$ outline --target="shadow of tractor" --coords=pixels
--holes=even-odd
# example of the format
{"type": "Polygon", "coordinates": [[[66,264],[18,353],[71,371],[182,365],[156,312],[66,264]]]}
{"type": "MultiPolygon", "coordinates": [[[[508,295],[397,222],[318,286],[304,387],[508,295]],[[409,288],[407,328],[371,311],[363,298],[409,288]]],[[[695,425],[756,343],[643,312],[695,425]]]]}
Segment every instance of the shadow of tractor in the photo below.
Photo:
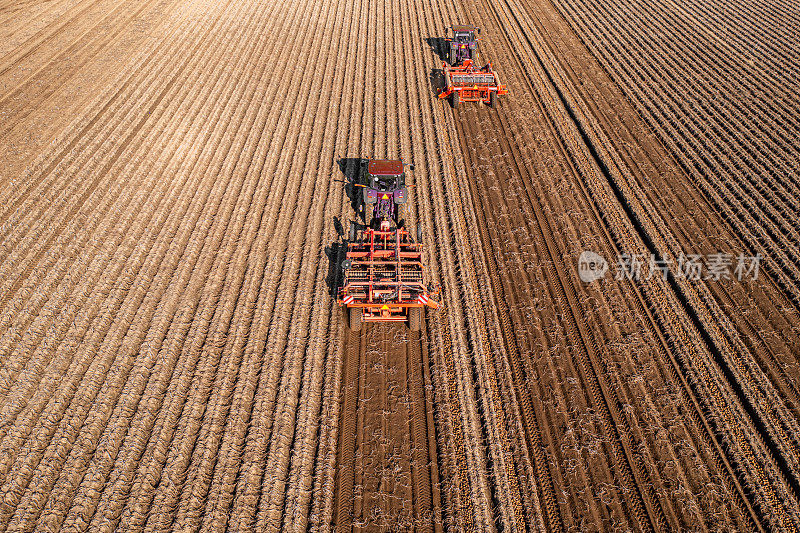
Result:
{"type": "Polygon", "coordinates": [[[351,207],[358,217],[363,217],[361,210],[361,197],[360,188],[355,185],[360,180],[360,171],[362,164],[366,160],[362,158],[340,158],[337,162],[341,171],[344,176],[345,188],[346,194],[350,201],[351,207]]]}
{"type": "Polygon", "coordinates": [[[424,40],[441,61],[448,61],[448,55],[447,40],[442,37],[429,37],[424,40]]]}

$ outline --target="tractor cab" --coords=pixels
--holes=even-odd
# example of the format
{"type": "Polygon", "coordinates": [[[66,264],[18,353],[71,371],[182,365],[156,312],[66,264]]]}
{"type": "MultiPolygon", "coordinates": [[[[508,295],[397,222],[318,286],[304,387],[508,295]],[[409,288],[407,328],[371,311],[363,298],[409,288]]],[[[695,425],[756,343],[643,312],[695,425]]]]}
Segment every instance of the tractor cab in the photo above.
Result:
{"type": "Polygon", "coordinates": [[[480,33],[480,29],[470,25],[457,25],[452,28],[453,32],[453,40],[458,43],[465,44],[471,43],[476,41],[475,35],[480,33]]]}
{"type": "Polygon", "coordinates": [[[466,60],[475,60],[477,56],[477,44],[478,40],[475,36],[480,33],[480,28],[470,25],[457,25],[452,28],[453,33],[449,45],[449,58],[451,66],[459,66],[466,60]]]}
{"type": "Polygon", "coordinates": [[[405,188],[405,175],[403,169],[402,161],[386,160],[370,160],[367,167],[368,181],[369,187],[382,192],[389,191],[393,191],[397,188],[405,188]]]}

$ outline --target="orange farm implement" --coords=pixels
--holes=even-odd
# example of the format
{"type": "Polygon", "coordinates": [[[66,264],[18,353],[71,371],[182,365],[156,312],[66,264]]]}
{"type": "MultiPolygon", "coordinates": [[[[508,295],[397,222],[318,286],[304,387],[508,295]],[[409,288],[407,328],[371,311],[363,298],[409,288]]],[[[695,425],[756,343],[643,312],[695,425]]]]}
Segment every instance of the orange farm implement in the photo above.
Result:
{"type": "Polygon", "coordinates": [[[432,297],[432,288],[425,286],[423,268],[423,247],[418,236],[415,242],[405,228],[389,228],[389,222],[384,220],[379,230],[368,227],[362,229],[352,224],[345,258],[342,263],[343,280],[338,297],[339,303],[347,307],[351,329],[359,331],[363,322],[373,322],[384,321],[407,322],[411,330],[420,331],[426,306],[437,310],[438,304],[432,297]]]}
{"type": "Polygon", "coordinates": [[[476,68],[471,60],[467,59],[459,66],[452,66],[443,61],[443,70],[445,78],[445,89],[437,96],[441,99],[450,98],[452,107],[456,107],[461,102],[484,102],[492,107],[496,107],[497,95],[504,95],[508,93],[506,86],[500,84],[497,73],[493,71],[490,62],[482,68],[476,68]]]}

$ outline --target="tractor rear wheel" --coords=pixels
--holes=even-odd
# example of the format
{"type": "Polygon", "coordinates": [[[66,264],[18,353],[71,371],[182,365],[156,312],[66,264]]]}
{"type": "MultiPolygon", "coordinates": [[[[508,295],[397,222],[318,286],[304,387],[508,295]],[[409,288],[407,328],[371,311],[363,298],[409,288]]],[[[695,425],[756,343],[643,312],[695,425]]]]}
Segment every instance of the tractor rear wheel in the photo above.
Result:
{"type": "Polygon", "coordinates": [[[409,309],[408,319],[409,321],[409,327],[411,331],[418,332],[420,331],[422,326],[423,312],[423,308],[419,307],[416,307],[409,309]]]}
{"type": "Polygon", "coordinates": [[[497,94],[494,90],[490,92],[489,102],[489,106],[492,108],[496,108],[497,104],[497,94]]]}
{"type": "Polygon", "coordinates": [[[357,307],[350,307],[349,310],[349,326],[352,331],[357,332],[361,330],[362,326],[362,309],[357,307]]]}
{"type": "Polygon", "coordinates": [[[372,228],[374,208],[373,204],[366,204],[364,208],[364,218],[365,224],[368,228],[372,228]]]}
{"type": "Polygon", "coordinates": [[[458,107],[460,96],[459,98],[459,94],[457,91],[453,91],[450,96],[451,103],[451,107],[455,109],[456,108],[458,107]]]}

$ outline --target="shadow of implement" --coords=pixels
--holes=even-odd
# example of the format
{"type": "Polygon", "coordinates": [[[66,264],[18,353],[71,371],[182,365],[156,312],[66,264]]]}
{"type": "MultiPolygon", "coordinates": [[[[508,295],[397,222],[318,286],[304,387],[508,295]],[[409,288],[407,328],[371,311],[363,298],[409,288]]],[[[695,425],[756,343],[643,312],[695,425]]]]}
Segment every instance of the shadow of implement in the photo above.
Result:
{"type": "Polygon", "coordinates": [[[445,89],[445,82],[444,73],[441,68],[435,68],[430,70],[429,79],[431,89],[436,97],[445,89]]]}
{"type": "Polygon", "coordinates": [[[338,237],[336,241],[325,247],[325,253],[329,262],[328,269],[328,273],[326,277],[326,283],[330,296],[335,299],[338,295],[338,288],[340,283],[341,271],[341,265],[345,255],[347,247],[347,241],[343,239],[345,236],[342,224],[338,217],[334,217],[334,225],[338,237]]]}

